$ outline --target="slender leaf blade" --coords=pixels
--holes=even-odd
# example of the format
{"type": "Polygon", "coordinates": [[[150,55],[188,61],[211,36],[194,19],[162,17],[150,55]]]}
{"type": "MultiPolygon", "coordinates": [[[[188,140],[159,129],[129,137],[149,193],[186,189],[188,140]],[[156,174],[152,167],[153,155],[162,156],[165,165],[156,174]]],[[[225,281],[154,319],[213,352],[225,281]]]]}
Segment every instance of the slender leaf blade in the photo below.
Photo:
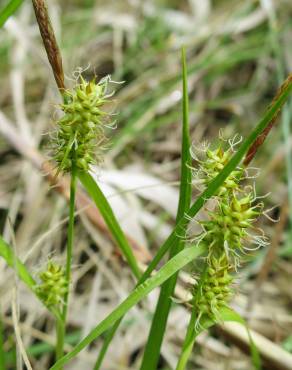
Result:
{"type": "Polygon", "coordinates": [[[14,14],[21,4],[22,4],[23,0],[11,0],[0,12],[0,28],[2,27],[10,16],[14,14]]]}
{"type": "Polygon", "coordinates": [[[137,278],[141,278],[141,273],[136,259],[132,251],[132,249],[116,218],[110,205],[97,184],[90,174],[84,171],[78,171],[77,175],[79,179],[90,196],[92,198],[103,217],[106,223],[114,238],[124,255],[133,273],[137,278]]]}
{"type": "Polygon", "coordinates": [[[137,287],[126,299],[99,324],[70,352],[54,364],[51,368],[51,370],[55,370],[59,369],[79,353],[83,349],[110,327],[134,306],[155,288],[159,286],[170,277],[194,259],[196,258],[204,252],[204,248],[200,246],[186,248],[170,260],[153,276],[148,279],[142,284],[137,287]]]}
{"type": "MultiPolygon", "coordinates": [[[[162,286],[152,322],[141,366],[141,370],[148,370],[156,368],[159,358],[161,346],[166,327],[167,321],[171,306],[171,297],[174,291],[178,273],[176,273],[162,286]]],[[[191,198],[191,166],[190,143],[189,116],[189,106],[188,95],[187,76],[186,57],[185,48],[182,48],[182,76],[183,88],[182,111],[183,115],[182,130],[181,166],[180,192],[178,208],[176,220],[178,221],[183,218],[190,206],[191,198]]],[[[178,253],[184,248],[184,240],[182,239],[171,247],[169,257],[170,259],[178,253]]]]}
{"type": "Polygon", "coordinates": [[[34,279],[29,272],[26,267],[19,259],[14,253],[13,249],[7,244],[1,236],[0,237],[0,256],[2,256],[8,265],[13,269],[14,269],[18,276],[28,287],[31,290],[35,293],[34,290],[36,283],[34,279]]]}

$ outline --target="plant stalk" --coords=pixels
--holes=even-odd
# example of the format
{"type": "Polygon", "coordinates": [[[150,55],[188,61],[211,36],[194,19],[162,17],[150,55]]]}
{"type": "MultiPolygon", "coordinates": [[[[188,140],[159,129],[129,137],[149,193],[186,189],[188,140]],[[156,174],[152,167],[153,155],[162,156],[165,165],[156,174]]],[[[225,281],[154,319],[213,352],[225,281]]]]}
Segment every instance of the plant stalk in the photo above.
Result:
{"type": "Polygon", "coordinates": [[[56,356],[57,360],[63,356],[64,350],[64,340],[66,332],[66,324],[68,308],[69,294],[71,277],[72,257],[73,252],[74,232],[74,218],[75,206],[76,184],[77,177],[76,174],[76,165],[73,159],[72,164],[71,174],[70,193],[69,216],[69,223],[67,233],[67,244],[66,263],[65,276],[68,283],[68,289],[64,297],[64,301],[62,313],[61,318],[56,320],[57,343],[56,350],[56,356]]]}
{"type": "MultiPolygon", "coordinates": [[[[68,285],[70,285],[71,277],[72,254],[73,250],[74,232],[74,218],[75,206],[76,184],[77,177],[76,174],[76,165],[73,159],[71,174],[70,193],[69,216],[69,221],[67,239],[68,240],[67,245],[67,249],[66,266],[65,275],[68,285]]],[[[65,295],[62,316],[62,318],[65,325],[66,322],[68,306],[69,290],[69,286],[67,292],[65,295]]]]}
{"type": "Polygon", "coordinates": [[[184,370],[186,366],[191,353],[195,342],[196,335],[195,329],[195,325],[197,317],[197,311],[193,308],[191,315],[190,321],[188,326],[187,331],[182,348],[181,354],[177,365],[176,370],[184,370]]]}
{"type": "Polygon", "coordinates": [[[56,361],[60,359],[63,355],[64,340],[65,332],[64,324],[62,319],[60,318],[56,318],[56,334],[57,338],[56,349],[56,361]]]}

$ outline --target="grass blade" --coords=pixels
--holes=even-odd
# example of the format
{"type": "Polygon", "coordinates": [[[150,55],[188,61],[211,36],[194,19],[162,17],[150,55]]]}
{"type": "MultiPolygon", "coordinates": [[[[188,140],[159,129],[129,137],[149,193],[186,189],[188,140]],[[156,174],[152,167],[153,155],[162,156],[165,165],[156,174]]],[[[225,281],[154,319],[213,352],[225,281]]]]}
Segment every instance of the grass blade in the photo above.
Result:
{"type": "Polygon", "coordinates": [[[84,171],[78,171],[77,175],[79,179],[90,196],[92,198],[103,217],[108,227],[125,257],[132,271],[137,279],[141,278],[141,273],[131,247],[128,242],[107,200],[103,194],[99,187],[90,174],[84,171]]]}
{"type": "Polygon", "coordinates": [[[45,305],[45,304],[37,294],[36,295],[35,287],[37,283],[25,266],[19,259],[15,254],[12,247],[7,244],[0,235],[0,256],[3,257],[9,267],[10,267],[14,270],[20,280],[25,283],[25,284],[33,293],[38,300],[56,317],[60,316],[54,308],[45,305]]]}
{"type": "MultiPolygon", "coordinates": [[[[171,299],[177,280],[177,272],[161,287],[161,291],[152,322],[141,366],[141,370],[146,370],[155,369],[159,360],[160,350],[164,334],[171,305],[171,299]]],[[[189,106],[187,80],[187,73],[185,49],[183,47],[182,52],[182,67],[183,95],[183,100],[182,104],[183,112],[182,137],[181,162],[181,169],[180,192],[179,202],[177,214],[177,222],[183,218],[190,205],[191,197],[191,166],[190,145],[189,122],[189,106]]],[[[170,259],[182,250],[185,244],[183,240],[179,240],[178,243],[174,244],[170,250],[170,259]]]]}
{"type": "Polygon", "coordinates": [[[152,277],[148,279],[142,284],[137,287],[118,307],[99,324],[70,352],[51,367],[51,370],[55,370],[59,369],[75,356],[83,349],[110,327],[125,314],[135,305],[151,292],[155,288],[159,286],[170,277],[194,259],[203,253],[204,251],[203,247],[196,246],[194,247],[186,248],[169,261],[152,277]]]}
{"type": "Polygon", "coordinates": [[[94,367],[94,370],[98,370],[100,369],[104,358],[111,342],[123,318],[123,316],[117,321],[116,321],[114,325],[106,332],[104,342],[100,351],[94,367]]]}
{"type": "Polygon", "coordinates": [[[0,12],[0,28],[2,27],[10,16],[14,14],[21,4],[22,4],[23,0],[11,0],[0,12]]]}
{"type": "Polygon", "coordinates": [[[7,264],[13,269],[14,269],[19,279],[23,281],[31,291],[35,294],[34,288],[36,284],[35,280],[34,279],[29,272],[26,267],[15,255],[12,248],[5,242],[1,236],[0,237],[0,256],[4,258],[7,264]]]}

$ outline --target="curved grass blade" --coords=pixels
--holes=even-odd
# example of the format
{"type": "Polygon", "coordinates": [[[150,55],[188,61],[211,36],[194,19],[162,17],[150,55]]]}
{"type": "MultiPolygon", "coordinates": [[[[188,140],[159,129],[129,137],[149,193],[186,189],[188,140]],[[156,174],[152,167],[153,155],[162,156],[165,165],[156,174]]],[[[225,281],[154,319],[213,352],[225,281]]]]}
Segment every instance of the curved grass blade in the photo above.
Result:
{"type": "Polygon", "coordinates": [[[23,281],[31,291],[35,294],[34,288],[36,284],[36,282],[29,272],[26,267],[18,258],[14,253],[12,247],[9,246],[0,235],[0,256],[3,257],[7,264],[13,269],[14,269],[19,279],[23,281]]]}
{"type": "Polygon", "coordinates": [[[11,246],[8,245],[0,235],[0,256],[3,257],[7,264],[9,266],[14,270],[20,280],[24,282],[26,285],[45,307],[57,318],[59,318],[59,314],[58,311],[51,307],[46,306],[45,304],[36,293],[35,288],[37,283],[25,266],[15,254],[11,246]]]}
{"type": "Polygon", "coordinates": [[[77,175],[79,179],[90,196],[92,198],[103,217],[108,227],[116,241],[119,247],[123,253],[133,273],[138,280],[142,276],[136,259],[129,244],[127,239],[124,234],[113,212],[111,207],[99,187],[90,174],[84,171],[78,171],[77,175]]]}
{"type": "Polygon", "coordinates": [[[111,342],[124,316],[123,316],[117,321],[116,321],[114,325],[106,332],[104,342],[100,351],[94,367],[94,370],[98,370],[100,369],[105,356],[111,342]]]}
{"type": "MultiPolygon", "coordinates": [[[[181,161],[181,176],[179,201],[177,215],[177,220],[183,217],[185,212],[187,211],[190,205],[191,197],[191,158],[190,154],[189,115],[188,89],[187,84],[187,71],[186,64],[185,49],[182,47],[183,85],[183,102],[182,106],[183,110],[182,138],[181,161]]],[[[149,339],[152,338],[154,343],[149,343],[148,347],[153,357],[153,347],[158,352],[159,357],[159,347],[156,342],[158,338],[162,339],[165,325],[162,325],[163,321],[166,325],[167,318],[170,308],[170,300],[169,298],[173,291],[177,278],[177,274],[176,274],[166,283],[169,287],[163,285],[162,290],[170,289],[168,297],[158,305],[156,311],[158,317],[154,317],[152,328],[151,330],[155,332],[154,336],[149,335],[149,339]]],[[[106,337],[97,359],[94,370],[99,370],[107,350],[120,323],[120,319],[106,334],[106,337]]],[[[184,241],[180,240],[170,253],[170,258],[175,255],[184,248],[184,241]]]]}
{"type": "Polygon", "coordinates": [[[2,27],[10,16],[14,14],[21,4],[22,4],[23,0],[11,0],[0,12],[0,28],[2,27]]]}
{"type": "Polygon", "coordinates": [[[113,311],[84,338],[73,350],[63,357],[52,366],[50,370],[55,370],[59,369],[73,358],[83,349],[108,329],[134,306],[150,293],[155,288],[159,286],[170,277],[194,259],[196,258],[204,252],[204,248],[200,246],[186,248],[169,261],[153,276],[140,285],[113,311]]]}
{"type": "MultiPolygon", "coordinates": [[[[176,284],[178,272],[162,285],[154,316],[152,322],[141,366],[141,370],[147,370],[156,368],[159,358],[161,346],[166,327],[168,317],[171,306],[171,298],[176,284]]],[[[191,165],[190,144],[189,121],[189,105],[188,96],[187,73],[185,49],[182,47],[182,70],[183,92],[182,111],[183,109],[182,138],[181,161],[181,170],[180,191],[179,202],[176,220],[178,221],[183,218],[190,205],[191,197],[191,165]]],[[[177,243],[172,245],[169,255],[169,260],[183,249],[185,243],[183,239],[180,239],[177,243]]]]}

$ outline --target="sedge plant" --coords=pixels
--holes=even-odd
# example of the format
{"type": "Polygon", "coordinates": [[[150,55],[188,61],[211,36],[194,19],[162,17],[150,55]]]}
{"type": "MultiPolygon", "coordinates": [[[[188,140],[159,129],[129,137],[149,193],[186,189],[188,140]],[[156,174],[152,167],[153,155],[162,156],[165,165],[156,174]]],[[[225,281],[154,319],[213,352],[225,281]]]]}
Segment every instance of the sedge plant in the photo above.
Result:
{"type": "Polygon", "coordinates": [[[96,362],[94,369],[100,369],[107,349],[124,315],[157,287],[162,287],[152,323],[141,366],[141,370],[156,370],[178,273],[188,264],[201,258],[203,262],[197,272],[197,283],[192,289],[193,297],[190,321],[177,366],[178,370],[185,369],[197,335],[215,323],[231,320],[243,322],[239,315],[230,309],[228,304],[233,293],[232,283],[243,254],[251,244],[262,245],[266,243],[264,236],[250,233],[256,218],[262,213],[262,205],[258,203],[252,187],[244,184],[246,169],[241,163],[248,165],[264,141],[278,114],[292,90],[292,79],[290,75],[280,89],[264,116],[245,140],[235,149],[233,140],[227,149],[222,142],[216,149],[206,148],[202,157],[196,156],[198,171],[194,170],[191,165],[188,113],[187,73],[185,52],[182,53],[183,107],[181,173],[180,196],[176,224],[169,236],[161,246],[144,273],[141,272],[131,247],[105,196],[89,173],[91,164],[102,162],[103,147],[106,140],[105,129],[109,126],[108,115],[103,107],[111,97],[108,88],[110,78],[87,81],[81,75],[72,88],[65,87],[62,60],[48,15],[46,4],[43,0],[32,0],[43,41],[62,99],[60,109],[62,113],[56,124],[56,129],[52,137],[53,162],[55,163],[55,178],[62,175],[70,175],[69,220],[66,253],[66,262],[62,264],[49,260],[37,279],[33,278],[27,268],[14,254],[13,249],[0,237],[0,254],[9,265],[56,319],[57,344],[56,349],[56,362],[52,365],[51,370],[60,369],[85,348],[107,331],[107,336],[96,362]],[[64,346],[71,280],[72,260],[74,253],[74,222],[75,200],[78,178],[100,212],[117,245],[120,249],[137,281],[136,286],[126,299],[92,329],[90,333],[76,344],[70,352],[64,355],[64,346]],[[207,218],[195,221],[201,225],[201,233],[184,238],[180,236],[187,233],[188,227],[202,207],[206,210],[207,218]],[[191,181],[192,173],[203,186],[200,196],[191,205],[191,181]],[[158,271],[151,275],[167,252],[170,258],[158,271]],[[210,209],[208,202],[211,198],[214,204],[210,209]]]}

